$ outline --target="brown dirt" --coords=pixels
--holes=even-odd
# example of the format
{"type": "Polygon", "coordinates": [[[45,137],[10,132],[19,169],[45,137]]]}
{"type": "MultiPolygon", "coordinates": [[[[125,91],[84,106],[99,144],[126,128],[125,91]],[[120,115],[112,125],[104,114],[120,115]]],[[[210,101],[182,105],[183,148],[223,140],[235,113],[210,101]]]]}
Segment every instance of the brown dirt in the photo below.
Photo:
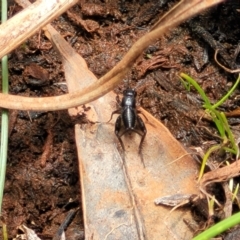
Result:
{"type": "MultiPolygon", "coordinates": [[[[186,147],[201,147],[205,149],[210,146],[210,141],[218,142],[217,133],[212,123],[201,118],[202,101],[196,91],[187,92],[179,80],[179,73],[184,72],[196,79],[213,102],[221,98],[233,84],[236,77],[223,71],[213,60],[214,46],[201,37],[198,26],[202,27],[225,51],[221,61],[230,67],[237,67],[240,63],[239,47],[240,25],[240,14],[236,9],[240,8],[238,1],[228,1],[232,4],[222,4],[173,30],[145,51],[132,70],[116,90],[120,94],[129,85],[138,91],[139,104],[163,122],[177,139],[186,147]]],[[[41,239],[52,239],[61,224],[71,209],[80,208],[73,222],[68,229],[68,239],[83,239],[83,224],[80,199],[77,157],[74,139],[74,125],[77,120],[80,124],[83,119],[71,119],[66,111],[58,112],[33,112],[11,111],[8,163],[3,209],[3,213],[8,229],[10,239],[17,235],[17,226],[23,223],[36,231],[41,239]]],[[[56,20],[52,24],[87,62],[90,69],[97,77],[102,76],[117,63],[136,40],[149,30],[150,26],[177,1],[103,1],[97,0],[78,5],[71,9],[56,20]]],[[[48,40],[39,32],[10,54],[9,62],[10,84],[11,93],[27,96],[43,97],[63,94],[67,91],[60,59],[48,40]]],[[[223,106],[222,111],[229,111],[237,108],[239,104],[238,89],[223,106]]],[[[12,5],[9,12],[11,16],[20,11],[19,7],[12,5]]],[[[238,118],[232,118],[231,123],[238,126],[239,122],[238,118]]]]}

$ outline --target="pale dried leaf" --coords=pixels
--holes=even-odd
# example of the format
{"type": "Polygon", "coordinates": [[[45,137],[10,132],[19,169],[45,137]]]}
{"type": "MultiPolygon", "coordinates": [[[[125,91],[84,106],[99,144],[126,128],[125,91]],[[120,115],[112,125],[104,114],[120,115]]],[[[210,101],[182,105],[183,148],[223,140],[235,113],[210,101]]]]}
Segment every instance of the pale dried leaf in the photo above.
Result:
{"type": "Polygon", "coordinates": [[[24,233],[22,234],[17,235],[16,239],[14,240],[41,240],[32,229],[29,228],[24,225],[20,225],[22,226],[19,226],[19,230],[20,230],[24,233]]]}
{"type": "MultiPolygon", "coordinates": [[[[174,207],[184,203],[184,205],[190,203],[190,198],[194,195],[192,194],[177,194],[173,195],[170,195],[161,197],[154,200],[154,203],[157,205],[162,205],[174,207]]],[[[195,194],[194,196],[196,196],[195,194]]]]}

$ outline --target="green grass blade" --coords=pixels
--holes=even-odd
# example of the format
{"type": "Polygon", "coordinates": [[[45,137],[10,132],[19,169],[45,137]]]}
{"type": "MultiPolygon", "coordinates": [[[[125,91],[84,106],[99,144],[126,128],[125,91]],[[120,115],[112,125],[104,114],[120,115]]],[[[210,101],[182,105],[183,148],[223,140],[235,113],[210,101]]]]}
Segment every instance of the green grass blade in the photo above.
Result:
{"type": "Polygon", "coordinates": [[[210,148],[208,150],[204,156],[203,159],[201,166],[200,173],[199,172],[198,183],[202,177],[204,173],[205,168],[207,160],[212,152],[216,151],[222,148],[222,145],[215,145],[210,148]]]}
{"type": "Polygon", "coordinates": [[[220,234],[230,228],[240,223],[240,212],[236,214],[235,214],[228,218],[216,224],[203,232],[197,236],[192,239],[193,240],[208,240],[220,234]]]}
{"type": "Polygon", "coordinates": [[[222,112],[220,113],[224,126],[224,128],[227,134],[229,140],[231,144],[231,148],[234,150],[234,154],[236,155],[238,151],[238,147],[235,141],[235,139],[232,132],[230,128],[226,117],[224,113],[222,112]]]}
{"type": "Polygon", "coordinates": [[[181,77],[184,79],[186,79],[190,84],[194,86],[197,91],[198,91],[205,103],[207,109],[209,105],[210,107],[211,105],[211,104],[208,98],[203,90],[197,82],[189,76],[187,74],[181,73],[180,76],[181,77]]]}
{"type": "Polygon", "coordinates": [[[236,198],[237,200],[237,194],[239,190],[239,183],[238,183],[233,193],[232,199],[232,203],[236,198]]]}
{"type": "Polygon", "coordinates": [[[224,97],[212,106],[213,109],[215,109],[225,102],[233,92],[236,88],[238,85],[240,81],[240,75],[239,73],[238,78],[233,86],[227,93],[224,97]]]}
{"type": "MultiPolygon", "coordinates": [[[[7,156],[8,142],[8,110],[4,109],[2,110],[1,129],[1,139],[0,160],[0,216],[2,213],[2,205],[4,188],[6,171],[7,156]]],[[[4,56],[1,61],[2,65],[2,92],[4,93],[8,93],[8,60],[7,56],[4,56]]],[[[1,20],[3,24],[7,19],[7,0],[2,0],[1,16],[1,20]]]]}
{"type": "Polygon", "coordinates": [[[210,116],[211,116],[213,121],[215,124],[222,139],[225,140],[226,136],[223,122],[220,114],[217,110],[210,108],[208,109],[210,116]]]}
{"type": "Polygon", "coordinates": [[[8,240],[7,226],[5,223],[3,223],[2,228],[3,236],[3,240],[8,240]]]}
{"type": "Polygon", "coordinates": [[[8,140],[8,110],[4,110],[6,109],[2,110],[2,114],[1,129],[1,139],[0,160],[0,216],[2,213],[2,205],[4,188],[5,182],[6,168],[7,158],[8,140]]]}

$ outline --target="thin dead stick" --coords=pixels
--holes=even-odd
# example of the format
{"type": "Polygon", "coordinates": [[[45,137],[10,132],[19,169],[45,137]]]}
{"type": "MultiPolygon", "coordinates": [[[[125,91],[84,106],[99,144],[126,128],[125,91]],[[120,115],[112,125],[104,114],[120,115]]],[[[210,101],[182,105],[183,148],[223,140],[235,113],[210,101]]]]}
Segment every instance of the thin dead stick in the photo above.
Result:
{"type": "Polygon", "coordinates": [[[162,21],[158,22],[157,27],[138,40],[131,48],[121,61],[110,71],[96,82],[96,83],[80,91],[73,93],[55,97],[33,98],[12,95],[0,94],[0,107],[11,109],[26,110],[34,110],[45,111],[67,109],[91,102],[104,95],[110,91],[120,83],[125,75],[132,67],[135,61],[146,48],[157,40],[165,33],[185,20],[207,8],[215,4],[222,2],[224,0],[183,0],[167,13],[162,20],[164,24],[160,24],[162,21]]]}
{"type": "Polygon", "coordinates": [[[215,62],[226,71],[230,73],[240,73],[240,69],[239,68],[234,70],[232,70],[222,65],[217,59],[217,55],[219,51],[219,50],[218,48],[215,52],[214,57],[215,62]]]}
{"type": "Polygon", "coordinates": [[[116,227],[115,227],[105,236],[104,240],[107,240],[108,236],[112,234],[114,231],[122,226],[130,227],[129,226],[130,224],[129,224],[124,223],[120,224],[116,227]]]}
{"type": "Polygon", "coordinates": [[[24,10],[14,16],[4,23],[0,25],[0,58],[1,58],[10,52],[15,49],[27,39],[47,24],[63,13],[72,6],[78,2],[78,0],[39,0],[32,4],[28,1],[28,7],[25,0],[18,0],[19,5],[25,4],[25,8],[27,6],[24,10]]]}
{"type": "Polygon", "coordinates": [[[240,175],[240,160],[238,160],[236,161],[230,165],[220,168],[214,170],[206,173],[203,176],[203,177],[200,182],[201,187],[205,188],[208,184],[215,182],[223,182],[228,180],[232,178],[240,175]]]}
{"type": "Polygon", "coordinates": [[[175,159],[162,167],[163,168],[167,167],[167,166],[171,165],[179,160],[180,160],[186,156],[189,155],[194,155],[191,153],[187,153],[185,154],[184,154],[181,156],[175,159]]]}

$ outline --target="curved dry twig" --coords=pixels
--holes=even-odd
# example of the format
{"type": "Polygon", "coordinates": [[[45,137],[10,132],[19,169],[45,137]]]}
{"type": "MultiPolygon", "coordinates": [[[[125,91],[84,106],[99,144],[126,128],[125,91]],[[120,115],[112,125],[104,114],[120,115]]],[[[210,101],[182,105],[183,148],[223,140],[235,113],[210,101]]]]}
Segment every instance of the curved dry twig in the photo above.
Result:
{"type": "Polygon", "coordinates": [[[207,8],[224,0],[183,0],[162,17],[163,24],[161,24],[161,19],[153,30],[145,35],[136,42],[118,64],[110,71],[102,77],[94,84],[80,91],[59,96],[39,98],[32,98],[19,96],[0,94],[0,107],[11,109],[26,110],[38,110],[43,111],[67,109],[91,102],[102,96],[110,91],[120,83],[125,75],[132,67],[136,60],[147,47],[158,39],[165,33],[185,20],[207,8]]]}
{"type": "Polygon", "coordinates": [[[234,70],[232,70],[226,67],[220,63],[217,59],[217,55],[219,51],[219,50],[218,48],[215,52],[214,57],[215,62],[226,71],[230,73],[240,73],[240,69],[239,68],[234,70]]]}

